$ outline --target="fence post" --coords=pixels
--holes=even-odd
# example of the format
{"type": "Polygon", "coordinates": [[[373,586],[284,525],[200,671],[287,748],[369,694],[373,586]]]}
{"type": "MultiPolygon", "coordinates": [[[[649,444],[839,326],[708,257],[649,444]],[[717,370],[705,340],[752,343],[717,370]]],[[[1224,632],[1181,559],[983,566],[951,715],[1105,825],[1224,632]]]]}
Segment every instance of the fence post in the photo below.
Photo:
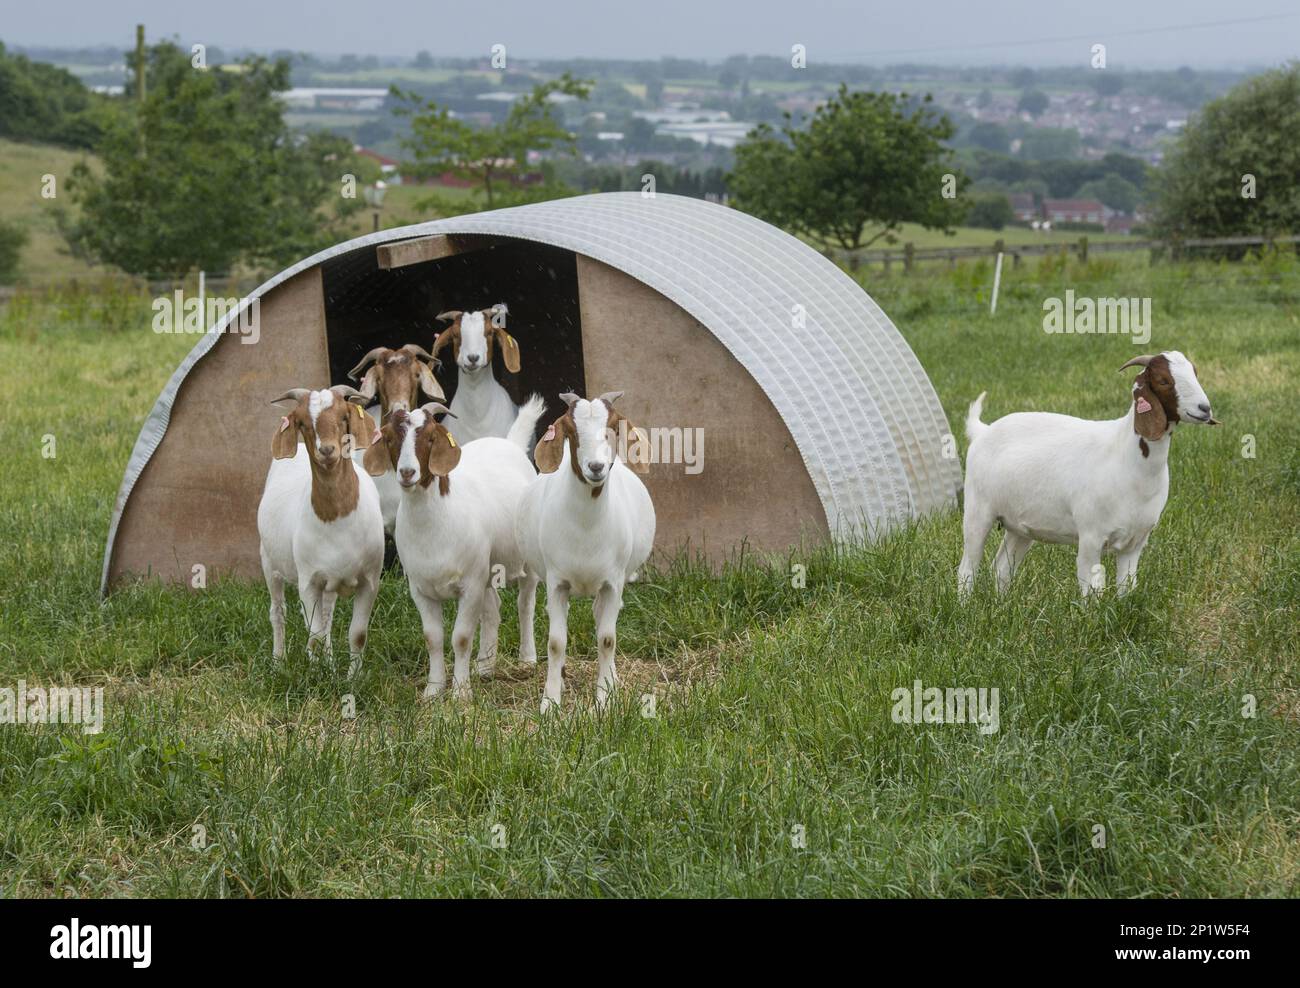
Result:
{"type": "Polygon", "coordinates": [[[915,251],[914,243],[908,242],[904,246],[904,274],[912,273],[915,259],[914,257],[915,251]]]}
{"type": "Polygon", "coordinates": [[[891,270],[891,257],[889,252],[885,251],[883,255],[883,271],[887,276],[891,270]]]}
{"type": "Polygon", "coordinates": [[[1087,263],[1088,257],[1088,239],[1086,235],[1082,235],[1079,240],[1078,244],[1079,258],[1082,263],[1087,263]]]}

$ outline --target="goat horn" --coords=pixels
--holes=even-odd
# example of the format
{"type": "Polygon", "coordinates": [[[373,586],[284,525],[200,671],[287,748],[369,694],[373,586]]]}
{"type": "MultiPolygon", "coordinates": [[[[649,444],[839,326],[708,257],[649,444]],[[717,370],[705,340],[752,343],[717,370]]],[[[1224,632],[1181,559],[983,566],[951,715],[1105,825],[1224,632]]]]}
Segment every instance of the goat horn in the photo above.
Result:
{"type": "Polygon", "coordinates": [[[459,417],[443,404],[438,402],[430,402],[420,406],[420,410],[430,414],[443,414],[454,418],[459,417]]]}
{"type": "Polygon", "coordinates": [[[462,310],[448,310],[438,314],[435,318],[440,321],[453,321],[460,317],[463,313],[462,310]]]}
{"type": "Polygon", "coordinates": [[[1125,369],[1134,366],[1139,366],[1145,368],[1153,358],[1153,355],[1144,355],[1135,357],[1130,360],[1120,368],[1121,373],[1125,369]]]}
{"type": "Polygon", "coordinates": [[[295,388],[287,391],[281,396],[271,401],[270,404],[277,404],[284,401],[289,401],[300,402],[311,393],[309,388],[295,388]]]}
{"type": "Polygon", "coordinates": [[[417,344],[409,343],[404,345],[401,349],[419,358],[430,361],[441,362],[423,348],[417,344]]]}
{"type": "Polygon", "coordinates": [[[368,364],[379,359],[381,355],[388,351],[388,348],[383,346],[373,349],[363,357],[361,361],[348,373],[348,377],[354,380],[358,380],[361,373],[368,364]]]}
{"type": "Polygon", "coordinates": [[[364,402],[369,402],[370,398],[354,388],[348,385],[336,385],[331,389],[346,399],[344,400],[360,399],[364,402]]]}
{"type": "Polygon", "coordinates": [[[601,395],[599,400],[603,401],[607,404],[612,407],[614,402],[623,396],[624,392],[622,391],[616,391],[614,392],[608,392],[601,395]]]}

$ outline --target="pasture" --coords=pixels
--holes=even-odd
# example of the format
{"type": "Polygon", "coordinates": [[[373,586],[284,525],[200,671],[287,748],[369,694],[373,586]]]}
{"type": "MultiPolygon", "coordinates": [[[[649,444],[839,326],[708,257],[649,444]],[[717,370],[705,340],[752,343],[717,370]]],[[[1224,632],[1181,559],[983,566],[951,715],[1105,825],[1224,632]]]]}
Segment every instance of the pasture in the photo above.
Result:
{"type": "MultiPolygon", "coordinates": [[[[309,664],[301,621],[290,611],[288,663],[272,666],[265,586],[216,581],[198,592],[137,584],[99,602],[100,559],[117,486],[143,416],[193,339],[152,334],[147,299],[116,293],[19,295],[0,311],[0,358],[11,380],[0,414],[7,453],[0,503],[0,684],[104,686],[105,728],[0,725],[0,894],[8,896],[1295,896],[1300,890],[1300,396],[1300,266],[1295,259],[1155,266],[1128,257],[1078,262],[1050,258],[1005,271],[997,317],[989,317],[987,262],[912,278],[859,272],[925,365],[957,434],[969,401],[987,388],[986,421],[1027,408],[1115,418],[1125,410],[1131,376],[1115,372],[1133,354],[1180,348],[1193,357],[1222,427],[1180,430],[1173,440],[1170,501],[1142,562],[1138,593],[1079,601],[1070,547],[1035,547],[1006,597],[995,596],[986,568],[968,605],[957,602],[960,515],[933,516],[874,545],[812,548],[769,559],[743,552],[716,578],[686,556],[664,560],[628,593],[619,626],[620,691],[606,716],[591,710],[596,657],[588,605],[573,604],[564,713],[538,718],[544,669],[518,670],[513,600],[503,600],[502,656],[496,680],[476,683],[473,703],[417,703],[427,664],[417,616],[399,572],[385,574],[360,680],[348,684],[344,648],[331,666],[309,664]],[[1153,339],[1044,334],[1042,300],[1065,292],[1153,298],[1153,339]],[[1000,728],[893,722],[891,691],[914,684],[1000,689],[1000,728]]],[[[270,436],[247,436],[250,455],[269,455],[270,436]]],[[[340,645],[350,606],[341,603],[334,631],[340,645]]],[[[545,664],[545,610],[535,628],[545,664]]]]}

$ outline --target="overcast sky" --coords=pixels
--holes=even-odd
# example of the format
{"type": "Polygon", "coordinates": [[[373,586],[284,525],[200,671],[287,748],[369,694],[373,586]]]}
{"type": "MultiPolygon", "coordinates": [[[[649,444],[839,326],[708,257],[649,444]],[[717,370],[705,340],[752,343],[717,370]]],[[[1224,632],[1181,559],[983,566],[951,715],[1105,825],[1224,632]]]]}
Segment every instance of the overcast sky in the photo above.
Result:
{"type": "Polygon", "coordinates": [[[436,55],[470,57],[502,42],[510,56],[521,58],[655,58],[666,55],[720,60],[730,54],[788,54],[793,43],[805,44],[809,59],[833,61],[1059,65],[1087,62],[1091,43],[1106,43],[1109,66],[1121,68],[1261,67],[1300,57],[1300,5],[1294,0],[1225,3],[1221,0],[1008,0],[890,0],[516,0],[385,0],[368,3],[340,0],[71,0],[51,5],[5,0],[0,39],[11,45],[71,47],[132,44],[134,23],[145,23],[149,37],[177,36],[182,42],[257,49],[409,56],[424,48],[436,55]]]}

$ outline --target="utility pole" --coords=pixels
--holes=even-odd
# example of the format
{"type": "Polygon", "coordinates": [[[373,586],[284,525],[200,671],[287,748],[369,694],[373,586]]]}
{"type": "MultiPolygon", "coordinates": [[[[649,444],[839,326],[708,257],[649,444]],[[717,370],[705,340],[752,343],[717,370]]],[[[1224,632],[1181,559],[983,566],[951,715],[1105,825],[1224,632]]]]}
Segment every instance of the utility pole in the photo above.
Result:
{"type": "Polygon", "coordinates": [[[145,27],[142,23],[136,26],[136,47],[135,52],[136,58],[135,71],[136,93],[138,102],[143,105],[145,98],[145,27]]]}

